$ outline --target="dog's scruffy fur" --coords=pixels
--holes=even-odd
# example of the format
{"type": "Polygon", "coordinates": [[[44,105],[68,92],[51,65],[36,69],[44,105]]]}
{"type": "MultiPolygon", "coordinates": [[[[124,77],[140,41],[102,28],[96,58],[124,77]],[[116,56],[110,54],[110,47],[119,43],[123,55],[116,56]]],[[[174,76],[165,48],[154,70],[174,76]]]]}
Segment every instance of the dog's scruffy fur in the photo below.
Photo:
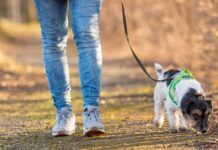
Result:
{"type": "MultiPolygon", "coordinates": [[[[165,82],[157,82],[154,93],[154,109],[155,117],[153,123],[155,127],[160,127],[164,124],[165,112],[166,112],[168,119],[171,132],[176,132],[184,130],[189,129],[202,133],[208,132],[208,120],[212,109],[211,100],[205,99],[205,93],[201,85],[197,80],[193,79],[183,79],[176,85],[176,93],[179,100],[177,106],[173,103],[169,97],[168,92],[170,84],[172,80],[169,80],[165,82]]],[[[155,68],[157,73],[158,79],[160,80],[168,78],[173,78],[181,72],[181,70],[172,69],[170,70],[163,70],[163,67],[159,64],[155,64],[155,68]]]]}

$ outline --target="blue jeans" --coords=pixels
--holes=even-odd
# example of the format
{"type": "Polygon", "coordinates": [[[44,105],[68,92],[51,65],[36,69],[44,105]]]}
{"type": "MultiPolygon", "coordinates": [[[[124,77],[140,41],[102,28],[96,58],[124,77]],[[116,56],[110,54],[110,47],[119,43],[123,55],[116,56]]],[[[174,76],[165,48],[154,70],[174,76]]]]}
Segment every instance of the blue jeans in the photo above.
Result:
{"type": "MultiPolygon", "coordinates": [[[[35,4],[38,12],[38,16],[41,28],[42,39],[43,47],[43,57],[46,73],[48,80],[49,84],[49,88],[54,102],[55,107],[59,110],[64,107],[66,107],[72,110],[70,91],[71,91],[69,76],[69,71],[67,59],[66,54],[66,46],[68,35],[68,17],[67,12],[68,4],[68,0],[35,0],[35,4]]],[[[70,10],[73,30],[74,34],[74,38],[76,42],[78,50],[79,64],[78,62],[81,85],[81,89],[83,97],[84,107],[89,105],[94,106],[98,106],[99,96],[100,96],[102,57],[100,41],[99,36],[99,17],[101,6],[102,0],[69,0],[70,10]]]]}

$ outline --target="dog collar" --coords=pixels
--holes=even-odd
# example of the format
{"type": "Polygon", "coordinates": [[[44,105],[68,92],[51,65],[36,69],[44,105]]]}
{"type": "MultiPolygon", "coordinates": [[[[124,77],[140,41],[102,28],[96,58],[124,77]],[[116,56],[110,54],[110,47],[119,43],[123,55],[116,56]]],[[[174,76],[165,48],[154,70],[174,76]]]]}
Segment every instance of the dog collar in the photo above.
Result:
{"type": "Polygon", "coordinates": [[[179,99],[176,93],[176,87],[178,83],[182,80],[187,79],[194,79],[193,75],[192,74],[189,70],[184,68],[185,69],[182,69],[180,73],[171,81],[169,88],[168,94],[171,101],[177,106],[178,106],[178,103],[179,99]]]}

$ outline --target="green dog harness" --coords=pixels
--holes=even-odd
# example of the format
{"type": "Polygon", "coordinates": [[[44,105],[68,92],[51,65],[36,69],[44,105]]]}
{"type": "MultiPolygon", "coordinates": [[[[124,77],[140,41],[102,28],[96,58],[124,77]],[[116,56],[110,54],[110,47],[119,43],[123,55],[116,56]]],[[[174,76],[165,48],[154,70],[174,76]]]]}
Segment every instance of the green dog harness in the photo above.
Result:
{"type": "Polygon", "coordinates": [[[194,78],[191,72],[187,69],[182,69],[181,73],[174,78],[171,82],[170,84],[168,93],[169,97],[173,103],[177,106],[178,106],[179,97],[178,99],[176,92],[176,87],[179,82],[184,79],[194,79],[194,78]]]}

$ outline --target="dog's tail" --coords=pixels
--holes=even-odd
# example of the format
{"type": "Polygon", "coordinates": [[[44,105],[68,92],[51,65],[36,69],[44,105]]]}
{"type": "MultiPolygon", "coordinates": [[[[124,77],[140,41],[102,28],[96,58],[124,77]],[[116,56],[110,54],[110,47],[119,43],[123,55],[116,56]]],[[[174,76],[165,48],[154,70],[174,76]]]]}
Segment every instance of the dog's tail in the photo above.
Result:
{"type": "Polygon", "coordinates": [[[155,66],[154,64],[156,71],[158,78],[163,72],[163,68],[160,64],[156,63],[155,62],[155,66]]]}

